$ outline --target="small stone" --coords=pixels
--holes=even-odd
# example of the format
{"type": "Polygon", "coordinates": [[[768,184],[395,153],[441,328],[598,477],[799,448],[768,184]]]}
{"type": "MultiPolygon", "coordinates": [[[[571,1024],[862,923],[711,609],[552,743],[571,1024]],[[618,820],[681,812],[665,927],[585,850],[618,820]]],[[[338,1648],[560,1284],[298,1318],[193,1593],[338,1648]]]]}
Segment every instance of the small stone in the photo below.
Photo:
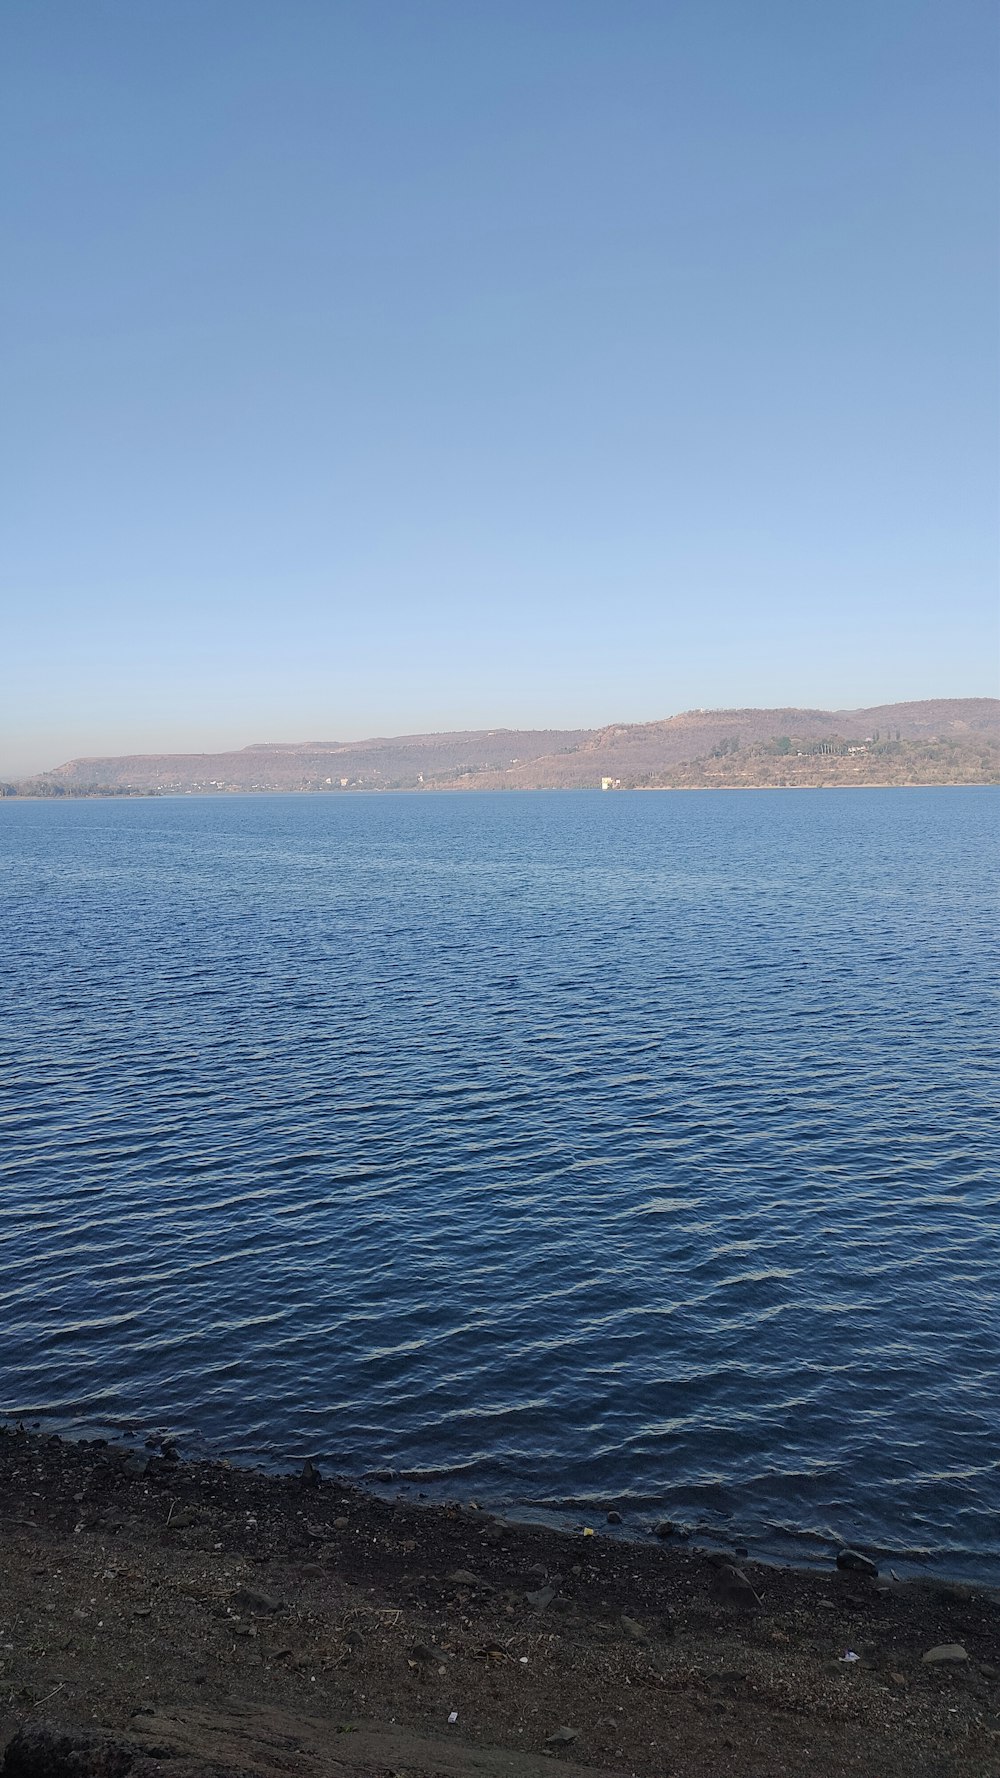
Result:
{"type": "Polygon", "coordinates": [[[344,1515],[339,1515],[333,1519],[334,1528],[338,1530],[343,1530],[348,1528],[350,1522],[348,1517],[344,1515]]]}
{"type": "Polygon", "coordinates": [[[676,1529],[674,1522],[667,1520],[662,1520],[654,1527],[654,1534],[657,1538],[666,1539],[675,1535],[676,1529]]]}
{"type": "Polygon", "coordinates": [[[556,1589],[551,1586],[546,1586],[525,1595],[527,1603],[536,1611],[544,1611],[556,1596],[556,1589]]]}
{"type": "Polygon", "coordinates": [[[569,1745],[577,1740],[579,1733],[578,1729],[566,1725],[562,1725],[549,1734],[545,1739],[545,1745],[551,1747],[560,1747],[569,1745]]]}
{"type": "Polygon", "coordinates": [[[176,1446],[171,1443],[164,1443],[161,1447],[161,1457],[164,1462],[171,1464],[175,1464],[179,1462],[179,1452],[176,1446]]]}
{"type": "Polygon", "coordinates": [[[232,1595],[230,1604],[238,1610],[260,1615],[273,1615],[282,1609],[281,1601],[272,1597],[249,1589],[241,1588],[232,1595]]]}
{"type": "Polygon", "coordinates": [[[475,1587],[479,1585],[477,1578],[472,1572],[466,1569],[457,1569],[448,1574],[447,1579],[450,1584],[462,1587],[475,1587]]]}
{"type": "Polygon", "coordinates": [[[299,1477],[300,1485],[309,1488],[319,1488],[322,1478],[319,1469],[312,1459],[307,1459],[304,1464],[299,1477]]]}
{"type": "Polygon", "coordinates": [[[935,1665],[944,1664],[954,1664],[966,1662],[969,1658],[967,1651],[962,1644],[953,1643],[936,1646],[926,1651],[922,1657],[923,1664],[935,1665]]]}
{"type": "Polygon", "coordinates": [[[172,1531],[193,1527],[200,1523],[200,1515],[194,1507],[186,1506],[178,1509],[171,1514],[168,1521],[168,1528],[172,1531]]]}
{"type": "Polygon", "coordinates": [[[627,1635],[633,1640],[643,1645],[648,1645],[650,1640],[648,1633],[640,1623],[623,1612],[619,1620],[627,1635]]]}
{"type": "Polygon", "coordinates": [[[836,1562],[838,1569],[868,1576],[873,1578],[878,1576],[878,1567],[871,1559],[851,1549],[842,1549],[837,1553],[836,1562]]]}
{"type": "Polygon", "coordinates": [[[715,1568],[712,1579],[712,1591],[715,1597],[724,1603],[749,1608],[760,1604],[760,1600],[746,1574],[739,1568],[729,1565],[722,1565],[715,1568]]]}
{"type": "Polygon", "coordinates": [[[606,1522],[611,1525],[619,1525],[623,1522],[621,1513],[613,1509],[607,1512],[606,1518],[606,1522]]]}

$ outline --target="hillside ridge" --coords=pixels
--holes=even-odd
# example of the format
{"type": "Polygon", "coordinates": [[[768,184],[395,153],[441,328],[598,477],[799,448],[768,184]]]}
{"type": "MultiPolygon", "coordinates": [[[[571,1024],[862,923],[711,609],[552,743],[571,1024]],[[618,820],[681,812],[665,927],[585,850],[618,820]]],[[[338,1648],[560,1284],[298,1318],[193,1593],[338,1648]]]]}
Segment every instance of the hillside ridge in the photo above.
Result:
{"type": "Polygon", "coordinates": [[[1000,698],[911,701],[834,711],[798,707],[696,709],[641,723],[612,723],[589,729],[483,729],[386,736],[348,742],[269,742],[210,752],[78,757],[7,791],[28,794],[276,792],[320,793],[365,790],[594,788],[653,788],[861,782],[874,783],[1000,782],[1000,698]]]}

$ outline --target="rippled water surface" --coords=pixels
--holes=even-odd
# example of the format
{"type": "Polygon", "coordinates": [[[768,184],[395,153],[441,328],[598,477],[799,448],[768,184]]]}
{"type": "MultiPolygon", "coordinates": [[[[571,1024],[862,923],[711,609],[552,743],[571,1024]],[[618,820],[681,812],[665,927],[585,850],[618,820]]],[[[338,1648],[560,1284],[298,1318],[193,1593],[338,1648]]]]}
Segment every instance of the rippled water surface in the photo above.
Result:
{"type": "Polygon", "coordinates": [[[957,790],[774,793],[478,795],[0,803],[3,1011],[0,1023],[0,1410],[85,1432],[170,1430],[187,1449],[287,1464],[310,1453],[353,1475],[389,1467],[424,1490],[588,1517],[614,1503],[634,1529],[663,1516],[805,1561],[846,1537],[907,1563],[998,1577],[1000,1309],[995,1061],[996,792],[957,790]]]}

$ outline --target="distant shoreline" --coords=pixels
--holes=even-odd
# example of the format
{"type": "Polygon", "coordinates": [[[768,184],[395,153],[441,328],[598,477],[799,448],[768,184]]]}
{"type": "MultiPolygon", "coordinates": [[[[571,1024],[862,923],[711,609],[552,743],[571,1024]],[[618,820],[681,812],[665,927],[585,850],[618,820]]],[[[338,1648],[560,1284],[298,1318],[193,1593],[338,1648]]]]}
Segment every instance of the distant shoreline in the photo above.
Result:
{"type": "Polygon", "coordinates": [[[276,798],[330,802],[363,797],[402,796],[413,797],[479,795],[541,795],[706,794],[756,792],[779,793],[784,792],[906,790],[1000,789],[997,779],[912,782],[869,781],[854,783],[651,785],[620,786],[615,791],[603,791],[600,786],[470,787],[447,785],[428,787],[376,787],[335,792],[270,789],[258,791],[245,790],[108,792],[66,791],[56,796],[21,793],[0,797],[0,804],[32,803],[58,805],[70,802],[144,802],[174,800],[199,801],[276,798]]]}

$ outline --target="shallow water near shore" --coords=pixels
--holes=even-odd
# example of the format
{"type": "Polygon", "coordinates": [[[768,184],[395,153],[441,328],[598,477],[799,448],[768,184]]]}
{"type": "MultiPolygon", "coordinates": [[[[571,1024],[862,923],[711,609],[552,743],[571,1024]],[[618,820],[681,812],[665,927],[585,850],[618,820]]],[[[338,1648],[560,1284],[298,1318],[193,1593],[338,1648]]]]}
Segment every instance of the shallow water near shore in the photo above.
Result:
{"type": "Polygon", "coordinates": [[[996,791],[952,789],[823,793],[533,794],[0,803],[0,895],[6,983],[0,1034],[0,1411],[82,1433],[168,1430],[185,1449],[281,1465],[311,1453],[351,1476],[392,1469],[413,1494],[458,1496],[576,1523],[615,1506],[633,1531],[665,1517],[800,1562],[849,1539],[906,1568],[1000,1580],[997,1375],[1000,1368],[996,1066],[996,791]]]}

